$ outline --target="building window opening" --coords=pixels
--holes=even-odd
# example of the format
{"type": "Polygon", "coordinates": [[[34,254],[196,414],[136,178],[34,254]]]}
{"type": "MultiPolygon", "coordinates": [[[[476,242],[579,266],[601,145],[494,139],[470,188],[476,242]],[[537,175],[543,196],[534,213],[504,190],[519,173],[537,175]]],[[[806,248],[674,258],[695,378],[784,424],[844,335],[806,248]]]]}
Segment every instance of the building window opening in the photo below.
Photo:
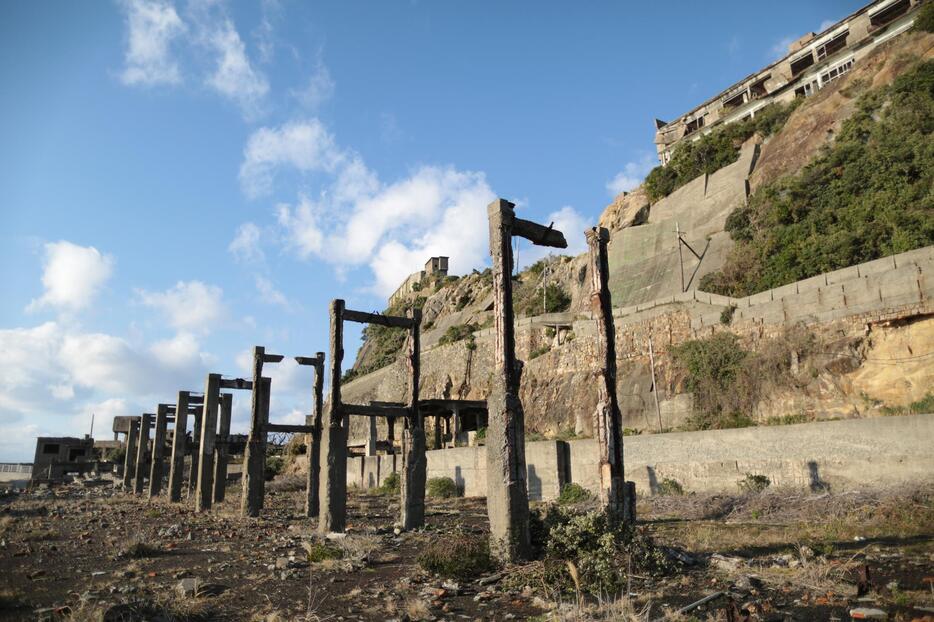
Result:
{"type": "Polygon", "coordinates": [[[910,6],[910,0],[900,0],[870,16],[870,22],[871,26],[876,28],[884,26],[893,21],[907,12],[910,6]]]}
{"type": "Polygon", "coordinates": [[[85,457],[85,449],[70,449],[69,452],[69,457],[68,461],[73,462],[79,457],[85,457]]]}
{"type": "Polygon", "coordinates": [[[847,39],[849,32],[845,31],[817,48],[817,57],[818,61],[821,61],[846,47],[847,39]]]}
{"type": "Polygon", "coordinates": [[[814,59],[813,54],[809,52],[809,53],[791,62],[791,69],[792,75],[796,75],[800,73],[808,67],[814,64],[814,59]]]}
{"type": "Polygon", "coordinates": [[[768,95],[768,92],[765,86],[765,82],[772,76],[768,75],[749,86],[749,92],[750,99],[757,99],[768,95]]]}
{"type": "Polygon", "coordinates": [[[724,108],[738,108],[746,102],[746,91],[744,90],[730,98],[725,100],[723,104],[724,108]]]}
{"type": "Polygon", "coordinates": [[[827,84],[838,78],[851,70],[854,63],[853,58],[844,63],[827,71],[821,75],[821,80],[822,86],[827,84]]]}
{"type": "Polygon", "coordinates": [[[42,451],[43,455],[58,455],[60,448],[60,444],[45,444],[42,451]]]}
{"type": "Polygon", "coordinates": [[[816,80],[805,84],[799,87],[795,91],[795,97],[807,97],[817,92],[819,85],[816,80]]]}
{"type": "Polygon", "coordinates": [[[704,125],[704,116],[699,117],[690,121],[686,124],[685,131],[685,136],[686,136],[695,132],[702,128],[704,125]]]}

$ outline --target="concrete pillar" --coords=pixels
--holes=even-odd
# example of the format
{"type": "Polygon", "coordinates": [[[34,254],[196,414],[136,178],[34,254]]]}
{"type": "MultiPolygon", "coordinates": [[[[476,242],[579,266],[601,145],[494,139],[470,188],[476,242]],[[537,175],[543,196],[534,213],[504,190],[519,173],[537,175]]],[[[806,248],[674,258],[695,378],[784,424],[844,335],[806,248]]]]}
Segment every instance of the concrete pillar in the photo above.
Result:
{"type": "Polygon", "coordinates": [[[129,490],[136,470],[137,446],[139,431],[139,421],[131,421],[128,429],[125,451],[125,462],[123,475],[122,486],[125,490],[129,490]]]}
{"type": "Polygon", "coordinates": [[[490,524],[491,552],[502,561],[528,560],[530,554],[529,509],[527,492],[524,432],[524,414],[519,394],[522,363],[516,360],[511,276],[513,265],[512,241],[514,219],[513,204],[499,198],[488,206],[489,231],[493,273],[495,338],[494,345],[494,367],[488,403],[489,418],[486,436],[487,472],[487,508],[490,524]]]}
{"type": "Polygon", "coordinates": [[[377,419],[375,416],[369,417],[368,431],[365,449],[365,456],[373,456],[377,454],[377,441],[378,437],[377,432],[377,419]]]}
{"type": "Polygon", "coordinates": [[[199,466],[200,444],[203,410],[193,414],[194,421],[192,437],[192,443],[190,449],[190,467],[187,498],[193,498],[195,494],[198,478],[199,466]]]}
{"type": "Polygon", "coordinates": [[[459,405],[455,404],[453,407],[452,424],[453,429],[452,432],[452,446],[455,447],[462,446],[468,444],[465,433],[462,439],[462,425],[459,405]]]}
{"type": "Polygon", "coordinates": [[[346,514],[346,472],[347,466],[346,437],[347,431],[343,424],[343,414],[341,410],[341,365],[343,358],[343,314],[345,303],[340,299],[334,299],[330,307],[330,387],[329,404],[322,432],[319,510],[319,521],[318,528],[321,533],[343,532],[345,528],[346,514]]]}
{"type": "Polygon", "coordinates": [[[410,309],[406,315],[414,321],[408,341],[409,398],[407,406],[409,411],[409,427],[403,432],[400,523],[402,529],[409,530],[423,526],[425,514],[425,493],[427,470],[426,443],[423,417],[419,409],[420,339],[419,327],[421,320],[421,309],[410,309]]]}
{"type": "Polygon", "coordinates": [[[323,390],[324,364],[324,352],[317,352],[315,357],[314,370],[313,412],[307,423],[312,426],[312,432],[307,437],[308,468],[307,473],[305,511],[307,517],[315,517],[319,516],[320,474],[320,465],[322,430],[323,390]]]}
{"type": "Polygon", "coordinates": [[[585,232],[590,255],[591,292],[591,307],[597,323],[597,338],[596,357],[599,367],[597,378],[597,405],[594,415],[593,430],[598,442],[599,496],[601,504],[613,520],[626,521],[624,498],[625,493],[624,463],[622,426],[617,394],[617,373],[615,343],[615,329],[608,283],[609,275],[607,249],[610,234],[606,228],[595,227],[585,232]]]}
{"type": "Polygon", "coordinates": [[[261,377],[253,382],[252,400],[253,404],[251,419],[257,422],[255,426],[251,423],[251,432],[245,448],[242,478],[241,516],[258,517],[264,504],[265,486],[265,466],[267,445],[265,427],[268,417],[271,383],[269,377],[261,377]]]}
{"type": "Polygon", "coordinates": [[[232,404],[232,393],[225,393],[220,395],[220,417],[218,437],[215,442],[215,455],[213,485],[213,502],[218,503],[224,501],[227,481],[229,441],[232,404]]]}
{"type": "Polygon", "coordinates": [[[433,449],[435,450],[442,449],[442,420],[440,415],[436,415],[434,418],[433,443],[433,449]]]}
{"type": "Polygon", "coordinates": [[[134,479],[134,494],[141,495],[144,491],[145,478],[149,471],[149,440],[150,434],[149,430],[152,423],[152,414],[146,413],[141,416],[140,429],[137,450],[136,468],[134,479]]]}
{"type": "Polygon", "coordinates": [[[212,504],[213,496],[214,451],[218,412],[220,374],[208,374],[206,381],[201,422],[201,434],[199,446],[199,459],[195,500],[195,511],[200,512],[209,510],[212,504]]]}
{"type": "Polygon", "coordinates": [[[395,424],[395,416],[391,416],[387,418],[387,431],[388,449],[389,453],[394,454],[395,452],[394,448],[395,436],[394,432],[395,424]]]}
{"type": "Polygon", "coordinates": [[[176,402],[176,411],[171,456],[169,479],[169,502],[181,502],[181,497],[184,462],[186,450],[189,391],[179,391],[176,402]]]}
{"type": "Polygon", "coordinates": [[[148,497],[152,498],[160,495],[164,470],[164,449],[167,426],[168,405],[164,404],[158,404],[155,422],[155,431],[153,441],[152,458],[150,470],[150,476],[148,492],[148,497]]]}

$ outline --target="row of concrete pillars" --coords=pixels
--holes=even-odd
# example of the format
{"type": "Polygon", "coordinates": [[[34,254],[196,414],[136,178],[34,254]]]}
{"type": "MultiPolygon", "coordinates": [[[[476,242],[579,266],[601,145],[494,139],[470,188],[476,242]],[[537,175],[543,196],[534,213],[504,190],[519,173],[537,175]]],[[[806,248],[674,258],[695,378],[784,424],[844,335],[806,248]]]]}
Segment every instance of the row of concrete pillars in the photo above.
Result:
{"type": "MultiPolygon", "coordinates": [[[[209,374],[204,394],[199,398],[183,390],[174,406],[175,428],[169,481],[170,500],[179,502],[187,416],[190,406],[201,403],[201,416],[195,415],[196,449],[193,453],[189,495],[194,491],[196,510],[209,510],[212,502],[222,500],[226,471],[226,439],[229,432],[231,393],[219,394],[221,388],[252,389],[251,428],[245,451],[241,511],[244,516],[257,516],[263,506],[267,433],[274,432],[300,432],[308,435],[307,516],[319,516],[318,527],[321,532],[343,532],[346,524],[346,491],[347,445],[350,416],[402,418],[405,424],[402,436],[401,527],[409,530],[423,525],[427,460],[424,421],[419,409],[419,309],[410,309],[404,318],[349,310],[339,298],[330,305],[329,408],[322,418],[323,352],[313,358],[297,357],[298,363],[315,366],[314,411],[304,427],[269,424],[270,379],[262,376],[263,364],[282,361],[283,356],[267,354],[261,346],[253,349],[253,381],[223,379],[217,374],[209,374]],[[358,405],[341,402],[344,321],[377,324],[407,330],[408,391],[405,405],[358,405]],[[221,412],[218,431],[218,404],[221,412]]],[[[487,459],[487,504],[493,553],[506,561],[526,559],[530,556],[529,512],[524,446],[524,417],[519,391],[523,363],[515,356],[514,317],[512,302],[513,238],[518,235],[537,245],[566,248],[565,235],[554,229],[515,217],[513,204],[500,198],[488,206],[494,294],[494,373],[488,398],[487,459]]],[[[592,283],[592,310],[598,322],[598,402],[593,425],[599,446],[600,499],[608,514],[621,522],[632,516],[634,500],[624,478],[622,424],[616,393],[615,339],[608,282],[607,229],[595,228],[586,232],[592,283]]],[[[129,432],[124,486],[129,487],[132,472],[136,494],[142,494],[145,475],[149,467],[149,496],[160,494],[165,429],[172,406],[162,404],[157,412],[151,464],[146,462],[151,415],[145,415],[129,432]]]]}

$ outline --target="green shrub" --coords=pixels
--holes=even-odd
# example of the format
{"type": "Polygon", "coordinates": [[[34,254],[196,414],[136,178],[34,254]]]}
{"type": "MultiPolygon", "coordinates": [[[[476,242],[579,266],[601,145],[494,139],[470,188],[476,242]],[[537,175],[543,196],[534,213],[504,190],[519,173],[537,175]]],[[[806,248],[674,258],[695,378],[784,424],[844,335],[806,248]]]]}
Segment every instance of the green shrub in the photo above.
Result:
{"type": "Polygon", "coordinates": [[[399,473],[394,472],[387,476],[377,490],[380,494],[389,495],[395,495],[400,493],[401,487],[401,479],[399,473]]]}
{"type": "Polygon", "coordinates": [[[934,60],[926,60],[896,78],[890,86],[870,90],[858,98],[854,114],[845,121],[831,146],[795,175],[784,177],[756,190],[746,205],[729,214],[725,227],[735,243],[720,271],[705,275],[698,284],[702,290],[729,296],[745,296],[870,260],[934,244],[934,147],[930,138],[934,128],[934,60]]]}
{"type": "Polygon", "coordinates": [[[736,310],[736,305],[729,305],[722,310],[720,317],[720,323],[724,325],[730,325],[736,310]]]}
{"type": "Polygon", "coordinates": [[[564,288],[560,285],[556,283],[550,283],[545,287],[544,304],[546,313],[562,312],[567,310],[571,304],[571,298],[564,288]]]}
{"type": "Polygon", "coordinates": [[[427,496],[437,498],[453,498],[459,496],[459,490],[453,479],[449,477],[436,477],[427,479],[426,488],[426,492],[427,496]]]}
{"type": "Polygon", "coordinates": [[[285,462],[284,458],[279,455],[267,455],[265,463],[265,477],[266,481],[270,481],[282,472],[285,462]]]}
{"type": "Polygon", "coordinates": [[[472,299],[469,293],[463,293],[458,299],[455,307],[455,311],[460,311],[472,302],[472,299]]]}
{"type": "Polygon", "coordinates": [[[422,554],[418,558],[419,565],[426,571],[446,578],[460,580],[467,580],[492,571],[495,567],[494,561],[491,556],[487,540],[474,534],[458,532],[433,539],[422,554]]]}
{"type": "Polygon", "coordinates": [[[910,414],[927,414],[934,413],[934,392],[928,392],[925,396],[909,405],[908,409],[910,414]]]}
{"type": "Polygon", "coordinates": [[[113,463],[118,464],[124,464],[126,456],[126,446],[119,446],[121,447],[112,448],[106,452],[106,460],[113,463]]]}
{"type": "Polygon", "coordinates": [[[749,493],[760,493],[770,486],[771,482],[767,476],[758,474],[746,473],[743,479],[739,480],[737,483],[741,491],[749,493]]]}
{"type": "Polygon", "coordinates": [[[589,501],[593,498],[589,491],[576,483],[566,483],[561,489],[560,495],[557,500],[558,504],[563,505],[572,505],[589,501]]]}
{"type": "Polygon", "coordinates": [[[485,441],[487,429],[486,425],[478,428],[476,432],[476,439],[478,443],[485,441]]]}
{"type": "Polygon", "coordinates": [[[925,32],[930,33],[934,32],[934,3],[929,2],[925,2],[915,16],[915,21],[913,27],[913,31],[925,32]]]}
{"type": "MultiPolygon", "coordinates": [[[[450,326],[441,337],[439,341],[439,345],[446,345],[467,339],[473,342],[473,332],[480,329],[476,323],[467,323],[458,325],[450,326]]],[[[468,343],[468,349],[472,349],[468,343]]]]}
{"type": "Polygon", "coordinates": [[[325,541],[304,542],[304,547],[307,553],[307,561],[310,563],[319,563],[326,560],[342,559],[344,555],[344,550],[325,541]]]}
{"type": "Polygon", "coordinates": [[[550,351],[550,346],[546,345],[534,349],[530,352],[529,356],[529,360],[535,359],[544,354],[550,351]]]}
{"type": "Polygon", "coordinates": [[[676,480],[670,478],[666,478],[657,484],[656,489],[656,494],[664,496],[680,496],[684,494],[682,485],[676,480]]]}

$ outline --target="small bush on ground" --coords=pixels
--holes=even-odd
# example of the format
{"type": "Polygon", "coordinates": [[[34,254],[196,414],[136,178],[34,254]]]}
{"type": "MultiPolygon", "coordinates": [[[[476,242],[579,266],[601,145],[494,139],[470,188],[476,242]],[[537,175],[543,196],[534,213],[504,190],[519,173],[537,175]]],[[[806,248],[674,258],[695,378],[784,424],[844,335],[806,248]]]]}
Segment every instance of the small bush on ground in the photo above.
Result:
{"type": "Polygon", "coordinates": [[[916,15],[913,30],[921,32],[934,33],[934,3],[926,2],[920,9],[916,15]]]}
{"type": "Polygon", "coordinates": [[[576,483],[568,483],[563,486],[557,501],[559,505],[571,505],[589,501],[593,497],[589,491],[576,483]]]}
{"type": "Polygon", "coordinates": [[[160,555],[163,551],[158,546],[139,540],[134,540],[119,551],[118,557],[122,558],[135,559],[150,558],[160,555]]]}
{"type": "Polygon", "coordinates": [[[439,345],[445,345],[455,343],[462,340],[469,339],[473,340],[473,333],[479,329],[478,325],[474,323],[467,323],[458,325],[450,326],[441,337],[439,341],[439,345]]]}
{"type": "Polygon", "coordinates": [[[401,479],[399,473],[393,472],[384,479],[383,483],[379,486],[377,490],[380,494],[389,495],[399,494],[401,489],[401,479]]]}
{"type": "Polygon", "coordinates": [[[266,457],[265,468],[265,477],[266,481],[270,481],[282,472],[285,464],[285,461],[283,457],[279,455],[270,455],[266,457]]]}
{"type": "Polygon", "coordinates": [[[490,553],[488,541],[475,534],[470,534],[462,532],[456,532],[439,537],[434,538],[418,558],[419,565],[426,571],[446,578],[462,580],[470,579],[492,571],[496,566],[490,553]]]}
{"type": "Polygon", "coordinates": [[[666,478],[657,484],[656,490],[656,494],[666,496],[679,496],[684,494],[682,485],[676,480],[670,478],[666,478]]]}
{"type": "Polygon", "coordinates": [[[314,541],[302,543],[307,553],[307,561],[310,563],[319,563],[328,560],[342,559],[344,555],[344,550],[325,541],[314,541]]]}
{"type": "Polygon", "coordinates": [[[743,479],[739,480],[738,483],[739,488],[744,492],[751,493],[760,493],[770,486],[771,482],[767,476],[759,474],[746,473],[743,479]]]}
{"type": "Polygon", "coordinates": [[[532,360],[550,351],[551,347],[546,345],[532,350],[529,355],[529,360],[532,360]]]}
{"type": "Polygon", "coordinates": [[[459,496],[459,490],[453,479],[449,477],[436,477],[427,479],[426,488],[427,496],[437,498],[453,498],[459,496]]]}

